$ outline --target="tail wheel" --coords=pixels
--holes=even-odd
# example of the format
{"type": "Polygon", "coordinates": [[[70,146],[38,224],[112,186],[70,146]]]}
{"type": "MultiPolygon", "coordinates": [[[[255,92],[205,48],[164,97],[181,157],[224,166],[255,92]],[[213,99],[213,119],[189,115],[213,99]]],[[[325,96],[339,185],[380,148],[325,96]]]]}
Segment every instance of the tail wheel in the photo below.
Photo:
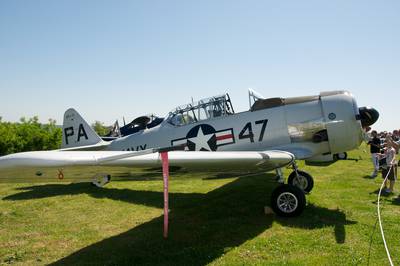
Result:
{"type": "Polygon", "coordinates": [[[111,178],[111,176],[107,174],[99,174],[95,176],[94,177],[92,182],[92,186],[93,185],[97,187],[103,187],[110,182],[111,178]]]}
{"type": "Polygon", "coordinates": [[[288,180],[288,184],[299,187],[301,189],[305,192],[308,193],[313,189],[314,183],[312,176],[306,172],[298,170],[297,173],[294,171],[289,175],[288,180]]]}
{"type": "Polygon", "coordinates": [[[292,217],[299,216],[303,211],[305,207],[306,203],[305,195],[303,191],[299,188],[291,185],[286,184],[277,187],[272,193],[271,200],[271,207],[277,215],[285,217],[292,217]]]}

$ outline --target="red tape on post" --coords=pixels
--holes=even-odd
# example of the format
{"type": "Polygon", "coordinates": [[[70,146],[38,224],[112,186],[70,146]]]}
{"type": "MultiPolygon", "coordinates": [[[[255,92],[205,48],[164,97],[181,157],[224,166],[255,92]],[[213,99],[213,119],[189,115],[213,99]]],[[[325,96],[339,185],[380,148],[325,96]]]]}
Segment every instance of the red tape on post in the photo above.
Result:
{"type": "Polygon", "coordinates": [[[168,219],[169,205],[168,192],[169,186],[168,188],[169,176],[169,167],[168,152],[162,152],[160,153],[162,161],[163,179],[163,184],[164,204],[164,230],[163,234],[164,238],[168,238],[168,219]]]}

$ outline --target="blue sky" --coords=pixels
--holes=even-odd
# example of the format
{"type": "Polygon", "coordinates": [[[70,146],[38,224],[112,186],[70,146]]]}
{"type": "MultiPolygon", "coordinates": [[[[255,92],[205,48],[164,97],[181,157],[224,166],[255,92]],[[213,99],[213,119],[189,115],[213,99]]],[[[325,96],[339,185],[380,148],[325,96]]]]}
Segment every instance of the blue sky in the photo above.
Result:
{"type": "Polygon", "coordinates": [[[164,115],[175,106],[190,102],[191,98],[198,99],[229,91],[236,111],[248,109],[247,88],[254,88],[266,97],[311,95],[328,90],[348,89],[357,97],[359,105],[372,105],[380,111],[381,118],[375,127],[379,129],[400,128],[399,116],[400,84],[400,1],[165,1],[5,1],[0,1],[0,115],[4,120],[15,121],[22,117],[38,116],[43,121],[53,117],[61,125],[64,110],[73,106],[90,122],[97,120],[110,124],[123,116],[128,120],[145,113],[164,115]]]}

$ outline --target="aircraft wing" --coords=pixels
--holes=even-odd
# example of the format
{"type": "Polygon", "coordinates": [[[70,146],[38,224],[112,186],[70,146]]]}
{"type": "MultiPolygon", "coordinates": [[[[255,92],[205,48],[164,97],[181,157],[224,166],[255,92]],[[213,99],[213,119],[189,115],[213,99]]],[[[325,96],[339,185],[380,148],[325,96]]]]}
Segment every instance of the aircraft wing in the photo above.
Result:
{"type": "MultiPolygon", "coordinates": [[[[61,151],[63,150],[30,152],[18,153],[0,157],[0,181],[7,182],[48,181],[60,179],[68,181],[88,181],[92,180],[93,176],[101,174],[108,174],[116,176],[121,175],[127,176],[130,173],[141,173],[158,172],[161,168],[161,159],[158,152],[161,149],[152,149],[148,150],[135,152],[123,151],[61,151]]],[[[293,162],[294,158],[293,154],[282,151],[276,151],[254,152],[255,151],[219,152],[187,151],[169,151],[169,161],[171,169],[198,172],[222,173],[233,172],[237,173],[250,172],[270,171],[279,167],[283,167],[293,162]]]]}
{"type": "Polygon", "coordinates": [[[288,148],[284,149],[286,150],[290,153],[294,155],[296,159],[300,160],[304,160],[312,157],[316,155],[313,154],[313,151],[308,148],[304,148],[300,147],[301,148],[288,148]]]}

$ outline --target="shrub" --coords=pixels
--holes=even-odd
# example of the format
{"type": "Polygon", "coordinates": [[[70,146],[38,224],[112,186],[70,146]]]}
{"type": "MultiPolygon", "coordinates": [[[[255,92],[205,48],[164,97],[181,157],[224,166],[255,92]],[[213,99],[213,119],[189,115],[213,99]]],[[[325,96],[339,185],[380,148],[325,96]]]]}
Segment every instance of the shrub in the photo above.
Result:
{"type": "Polygon", "coordinates": [[[0,155],[4,155],[12,153],[27,151],[46,150],[58,149],[61,145],[62,129],[56,126],[56,121],[51,119],[50,119],[48,124],[41,124],[37,116],[29,119],[21,118],[19,123],[3,122],[0,116],[0,155]]]}

